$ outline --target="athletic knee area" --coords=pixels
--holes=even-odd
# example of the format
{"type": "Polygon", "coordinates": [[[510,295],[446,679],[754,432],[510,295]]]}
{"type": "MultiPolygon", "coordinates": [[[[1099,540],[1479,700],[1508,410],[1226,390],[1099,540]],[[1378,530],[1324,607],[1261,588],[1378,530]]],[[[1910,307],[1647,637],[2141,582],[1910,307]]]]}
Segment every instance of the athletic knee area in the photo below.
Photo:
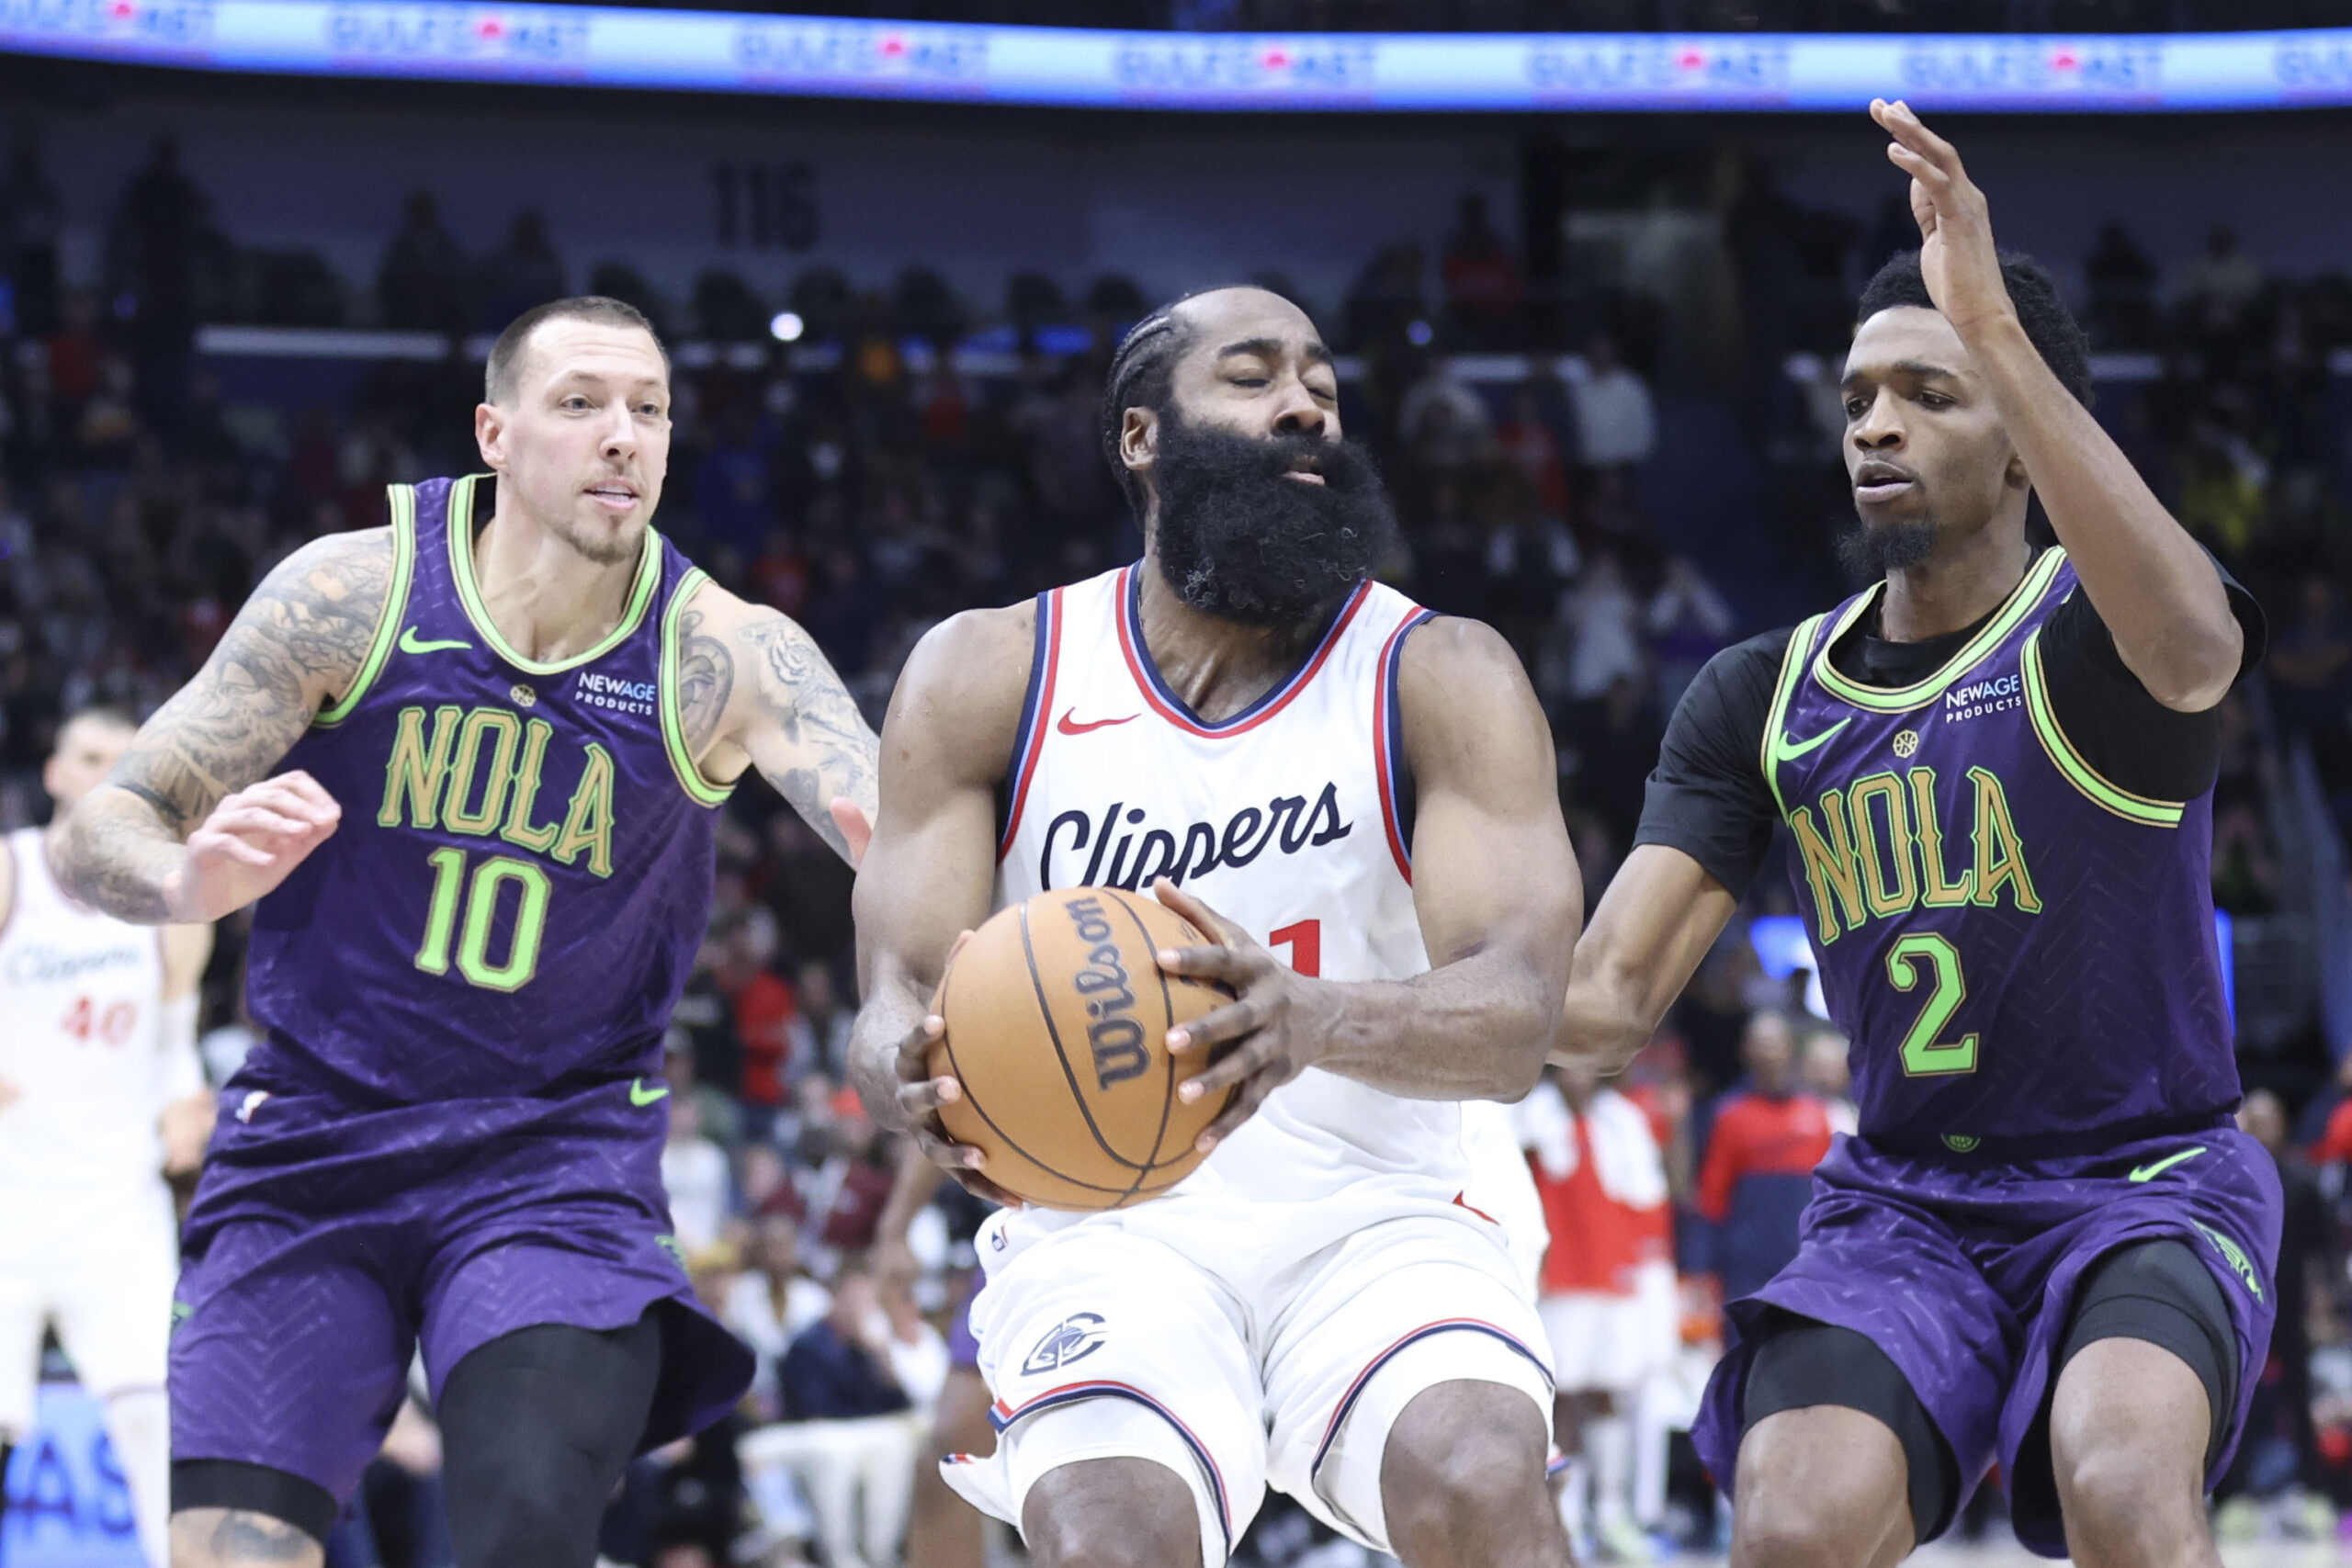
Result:
{"type": "Polygon", "coordinates": [[[1770,1487],[1751,1500],[1743,1486],[1741,1501],[1736,1508],[1731,1568],[1871,1568],[1878,1554],[1876,1542],[1851,1517],[1842,1517],[1829,1499],[1803,1495],[1792,1488],[1770,1487]]]}
{"type": "Polygon", "coordinates": [[[1023,1505],[1022,1531],[1033,1568],[1202,1568],[1204,1559],[1195,1503],[1185,1480],[1154,1461],[1105,1458],[1060,1466],[1035,1481],[1023,1505]]]}
{"type": "Polygon", "coordinates": [[[1818,1405],[1783,1411],[1752,1425],[1738,1452],[1732,1557],[1733,1568],[1864,1568],[1895,1560],[1911,1549],[1915,1534],[1905,1483],[1905,1461],[1901,1447],[1883,1422],[1848,1406],[1818,1405]]]}
{"type": "Polygon", "coordinates": [[[1761,1466],[1776,1503],[1796,1493],[1800,1507],[1877,1507],[1891,1480],[1917,1541],[1929,1540],[1944,1529],[1961,1496],[1957,1459],[1904,1373],[1875,1343],[1857,1331],[1778,1313],[1762,1326],[1747,1376],[1742,1412],[1747,1432],[1739,1456],[1739,1495],[1745,1506],[1752,1471],[1761,1466]],[[1822,1442],[1834,1442],[1849,1461],[1824,1474],[1808,1462],[1822,1442]],[[1773,1430],[1804,1439],[1775,1443],[1764,1427],[1778,1418],[1773,1430]]]}
{"type": "Polygon", "coordinates": [[[324,1562],[322,1540],[283,1519],[252,1510],[207,1506],[177,1509],[170,1519],[171,1568],[316,1568],[324,1562]]]}
{"type": "Polygon", "coordinates": [[[516,1438],[501,1448],[444,1448],[448,1459],[445,1481],[448,1521],[460,1562],[471,1568],[582,1568],[593,1561],[597,1527],[626,1460],[626,1450],[616,1452],[607,1444],[599,1452],[553,1431],[516,1438]]]}
{"type": "Polygon", "coordinates": [[[1466,1383],[1439,1384],[1416,1396],[1392,1429],[1382,1460],[1382,1495],[1390,1540],[1402,1543],[1436,1532],[1449,1539],[1459,1538],[1465,1520],[1489,1525],[1521,1513],[1547,1513],[1551,1505],[1544,1485],[1546,1446],[1541,1416],[1522,1393],[1498,1384],[1466,1383]]]}
{"type": "MultiPolygon", "coordinates": [[[[2206,1409],[2204,1463],[2209,1469],[2227,1434],[2236,1406],[2240,1369],[2235,1329],[2219,1281],[2187,1244],[2170,1237],[2122,1247],[2097,1260],[2083,1275],[2057,1360],[2059,1387],[2079,1356],[2102,1341],[2122,1339],[2154,1346],[2180,1359],[2201,1385],[2206,1409]]],[[[2093,1443],[2120,1435],[2091,1428],[2068,1434],[2077,1441],[2093,1443]]],[[[2100,1390],[2092,1403],[2108,1404],[2109,1391],[2100,1390]]]]}
{"type": "Polygon", "coordinates": [[[2199,1502],[2201,1495],[2200,1478],[2188,1473],[2168,1455],[2154,1452],[2145,1447],[2113,1441],[2061,1458],[2059,1481],[2064,1507],[2069,1520],[2121,1523],[2167,1511],[2178,1512],[2177,1505],[2199,1502]]]}
{"type": "Polygon", "coordinates": [[[485,1344],[462,1358],[444,1384],[440,1403],[448,1521],[460,1562],[471,1568],[580,1568],[593,1561],[597,1521],[641,1435],[661,1365],[661,1328],[650,1313],[634,1324],[606,1332],[553,1324],[522,1329],[485,1344]]]}

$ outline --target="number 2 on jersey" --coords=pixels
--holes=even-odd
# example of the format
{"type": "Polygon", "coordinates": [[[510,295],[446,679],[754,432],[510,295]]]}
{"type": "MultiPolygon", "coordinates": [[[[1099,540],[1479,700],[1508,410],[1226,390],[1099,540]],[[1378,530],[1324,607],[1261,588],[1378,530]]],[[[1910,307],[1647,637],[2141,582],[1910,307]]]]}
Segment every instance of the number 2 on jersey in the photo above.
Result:
{"type": "Polygon", "coordinates": [[[519,988],[535,976],[551,884],[538,866],[507,856],[490,857],[468,874],[466,852],[453,847],[435,850],[427,857],[435,874],[424,940],[414,960],[417,969],[437,976],[449,971],[454,937],[458,972],[469,984],[509,993],[519,988]],[[509,882],[520,884],[520,899],[505,959],[493,964],[488,954],[492,925],[503,890],[509,882]],[[465,909],[462,931],[458,920],[460,906],[465,909]]]}
{"type": "Polygon", "coordinates": [[[1966,988],[1959,952],[1946,937],[1933,932],[1913,932],[1899,938],[1889,951],[1886,963],[1891,985],[1906,993],[1917,987],[1923,968],[1932,976],[1934,986],[1901,1045],[1901,1057],[1905,1076],[1952,1076],[1974,1072],[1978,1063],[1979,1035],[1972,1031],[1955,1042],[1939,1043],[1937,1037],[1951,1021],[1965,998],[1966,988]]]}

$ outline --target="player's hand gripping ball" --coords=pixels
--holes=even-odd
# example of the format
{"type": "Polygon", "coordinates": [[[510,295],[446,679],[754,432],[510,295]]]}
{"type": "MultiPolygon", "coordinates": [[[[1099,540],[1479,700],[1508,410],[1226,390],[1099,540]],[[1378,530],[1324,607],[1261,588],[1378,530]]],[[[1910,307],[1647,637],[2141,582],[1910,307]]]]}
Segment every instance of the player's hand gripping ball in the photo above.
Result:
{"type": "Polygon", "coordinates": [[[1160,971],[1156,951],[1207,944],[1210,938],[1154,900],[1113,888],[1080,887],[1046,892],[995,914],[963,943],[951,961],[933,1008],[946,1027],[929,1050],[928,1073],[956,1077],[963,1092],[937,1111],[949,1139],[984,1151],[986,1179],[1023,1201],[1058,1210],[1096,1211],[1127,1206],[1168,1191],[1204,1158],[1194,1142],[1230,1101],[1234,1089],[1187,1104],[1177,1096],[1181,1083],[1211,1065],[1203,1052],[1171,1057],[1165,1035],[1231,1001],[1224,987],[1160,971]]]}

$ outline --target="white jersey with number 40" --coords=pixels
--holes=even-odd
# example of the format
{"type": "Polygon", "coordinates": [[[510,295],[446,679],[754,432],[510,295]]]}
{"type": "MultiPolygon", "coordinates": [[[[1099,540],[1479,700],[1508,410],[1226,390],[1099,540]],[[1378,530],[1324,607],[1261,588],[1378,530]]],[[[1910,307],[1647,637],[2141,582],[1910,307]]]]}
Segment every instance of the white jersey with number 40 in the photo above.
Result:
{"type": "Polygon", "coordinates": [[[48,867],[40,829],[9,834],[6,846],[14,862],[14,896],[0,938],[0,1077],[15,1089],[17,1098],[0,1111],[0,1191],[14,1204],[161,1187],[158,1118],[164,1101],[202,1087],[172,1081],[179,1065],[163,1061],[158,1021],[164,976],[159,931],[123,923],[70,902],[57,887],[48,867]]]}
{"type": "MultiPolygon", "coordinates": [[[[1009,783],[1010,810],[994,892],[1000,908],[1044,890],[1086,885],[1146,890],[1165,874],[1304,973],[1342,981],[1404,980],[1429,969],[1410,881],[1408,782],[1399,749],[1396,673],[1407,634],[1431,614],[1385,586],[1369,583],[1348,598],[1324,638],[1293,676],[1246,709],[1212,725],[1195,716],[1154,669],[1138,625],[1136,565],[1040,595],[1035,660],[1009,783]]],[[[1250,1246],[1311,1251],[1365,1224],[1367,1213],[1453,1205],[1468,1183],[1459,1103],[1402,1098],[1313,1067],[1275,1093],[1191,1177],[1168,1196],[1118,1214],[1122,1224],[1181,1227],[1191,1218],[1225,1224],[1235,1202],[1252,1206],[1250,1246]]],[[[1060,1227],[1080,1217],[1030,1210],[1009,1222],[1009,1232],[1060,1227]]]]}

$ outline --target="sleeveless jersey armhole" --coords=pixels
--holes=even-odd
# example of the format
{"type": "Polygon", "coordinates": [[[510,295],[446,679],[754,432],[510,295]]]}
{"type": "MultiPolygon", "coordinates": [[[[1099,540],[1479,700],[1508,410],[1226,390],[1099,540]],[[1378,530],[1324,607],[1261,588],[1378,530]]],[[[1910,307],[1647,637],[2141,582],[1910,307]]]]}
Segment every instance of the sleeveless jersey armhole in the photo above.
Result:
{"type": "Polygon", "coordinates": [[[2156,800],[2120,788],[2088,763],[2064,731],[2054,712],[2041,659],[2040,626],[2027,636],[2020,662],[2023,692],[2033,733],[2053,765],[2074,788],[2103,809],[2128,821],[2162,828],[2178,828],[2185,813],[2185,803],[2156,800]]]}
{"type": "Polygon", "coordinates": [[[677,671],[679,624],[684,608],[707,576],[698,568],[687,570],[673,592],[662,617],[658,666],[658,705],[665,750],[678,782],[691,800],[706,807],[718,807],[730,797],[736,785],[714,784],[703,773],[687,743],[684,733],[677,671]]]}
{"type": "Polygon", "coordinates": [[[1435,618],[1435,612],[1415,606],[1391,633],[1379,656],[1374,729],[1376,775],[1389,849],[1399,871],[1408,885],[1412,881],[1411,848],[1418,794],[1404,753],[1401,705],[1397,678],[1405,642],[1413,630],[1435,618]]]}
{"type": "Polygon", "coordinates": [[[416,491],[411,485],[398,484],[387,486],[393,546],[393,567],[390,581],[366,657],[349,689],[336,701],[322,710],[312,720],[313,728],[333,728],[347,718],[368,694],[386,663],[406,615],[416,557],[416,491]]]}
{"type": "Polygon", "coordinates": [[[1061,637],[1063,588],[1056,588],[1036,595],[1033,663],[1006,772],[995,793],[1000,829],[998,863],[1010,854],[1045,740],[1055,690],[1061,637]]]}

